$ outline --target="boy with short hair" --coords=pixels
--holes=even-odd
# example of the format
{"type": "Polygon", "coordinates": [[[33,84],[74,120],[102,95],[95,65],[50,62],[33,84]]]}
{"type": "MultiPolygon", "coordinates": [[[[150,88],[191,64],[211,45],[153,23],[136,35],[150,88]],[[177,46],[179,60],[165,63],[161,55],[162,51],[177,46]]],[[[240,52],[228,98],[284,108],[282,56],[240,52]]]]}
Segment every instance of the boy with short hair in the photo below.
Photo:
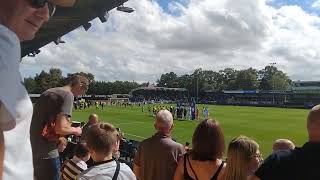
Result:
{"type": "Polygon", "coordinates": [[[78,175],[83,171],[87,169],[87,167],[86,160],[87,162],[90,158],[90,154],[88,149],[84,143],[78,143],[76,146],[75,150],[75,154],[73,158],[70,160],[66,160],[62,167],[61,179],[64,180],[76,180],[78,175]]]}
{"type": "Polygon", "coordinates": [[[115,128],[111,124],[107,123],[102,123],[100,124],[96,124],[91,126],[88,130],[86,135],[87,135],[85,140],[90,153],[93,160],[94,160],[95,164],[94,166],[84,171],[79,175],[79,179],[82,180],[96,179],[103,180],[109,180],[113,179],[122,180],[137,180],[131,169],[125,163],[120,163],[113,159],[112,154],[119,150],[119,146],[120,140],[119,134],[115,128]]]}

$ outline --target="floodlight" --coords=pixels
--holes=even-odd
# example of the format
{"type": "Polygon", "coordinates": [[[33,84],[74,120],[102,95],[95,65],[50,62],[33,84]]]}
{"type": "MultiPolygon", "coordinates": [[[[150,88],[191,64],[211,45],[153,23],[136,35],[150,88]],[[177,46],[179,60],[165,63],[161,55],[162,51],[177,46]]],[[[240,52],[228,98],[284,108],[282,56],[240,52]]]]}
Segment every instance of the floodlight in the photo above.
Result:
{"type": "Polygon", "coordinates": [[[117,9],[119,11],[123,12],[130,13],[134,12],[134,9],[130,7],[127,7],[122,4],[123,5],[118,6],[117,9]]]}
{"type": "Polygon", "coordinates": [[[85,31],[88,31],[91,27],[92,26],[91,23],[87,22],[88,23],[83,24],[83,29],[84,27],[85,31]]]}
{"type": "Polygon", "coordinates": [[[102,23],[103,23],[107,22],[109,17],[109,14],[110,13],[106,12],[102,14],[98,16],[98,17],[102,23]]]}
{"type": "Polygon", "coordinates": [[[62,40],[61,37],[58,37],[57,39],[53,41],[56,45],[61,44],[59,43],[64,43],[66,42],[62,40]]]}
{"type": "Polygon", "coordinates": [[[28,57],[34,57],[41,52],[39,49],[36,50],[28,54],[28,57]]]}

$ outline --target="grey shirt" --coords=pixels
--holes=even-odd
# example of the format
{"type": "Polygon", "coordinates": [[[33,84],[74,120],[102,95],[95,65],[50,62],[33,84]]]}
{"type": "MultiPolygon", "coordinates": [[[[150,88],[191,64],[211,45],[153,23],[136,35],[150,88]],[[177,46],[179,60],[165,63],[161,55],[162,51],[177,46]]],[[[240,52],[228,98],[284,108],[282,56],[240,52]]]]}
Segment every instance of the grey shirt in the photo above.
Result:
{"type": "Polygon", "coordinates": [[[60,87],[56,88],[53,88],[46,91],[42,94],[34,106],[33,116],[32,119],[30,131],[30,136],[33,154],[33,160],[48,159],[59,157],[59,152],[58,154],[57,146],[55,141],[49,141],[41,135],[43,129],[46,123],[51,119],[56,118],[57,114],[61,113],[61,112],[70,117],[71,117],[72,113],[72,109],[74,97],[71,91],[67,91],[60,87]]]}
{"type": "Polygon", "coordinates": [[[178,164],[178,160],[179,156],[181,156],[185,153],[184,149],[182,145],[173,141],[170,137],[160,133],[156,133],[155,135],[141,142],[140,144],[134,160],[134,164],[140,167],[140,180],[166,180],[173,179],[174,174],[176,168],[178,164]]]}

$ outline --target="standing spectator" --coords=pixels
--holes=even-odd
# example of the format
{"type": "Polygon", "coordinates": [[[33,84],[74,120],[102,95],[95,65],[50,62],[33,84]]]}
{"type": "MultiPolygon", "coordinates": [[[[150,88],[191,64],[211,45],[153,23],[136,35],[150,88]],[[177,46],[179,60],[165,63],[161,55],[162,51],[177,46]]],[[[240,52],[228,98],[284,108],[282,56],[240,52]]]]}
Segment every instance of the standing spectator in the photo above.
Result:
{"type": "Polygon", "coordinates": [[[120,162],[114,160],[112,156],[113,153],[118,151],[119,149],[120,138],[118,132],[111,124],[105,123],[103,124],[96,124],[90,127],[87,134],[86,139],[87,146],[89,150],[91,156],[95,163],[95,165],[88,169],[82,172],[79,176],[79,180],[109,180],[113,179],[122,180],[136,180],[136,178],[129,166],[123,163],[118,163],[120,162]]]}
{"type": "Polygon", "coordinates": [[[77,136],[81,135],[82,131],[80,127],[72,127],[70,121],[71,123],[72,108],[74,97],[82,95],[86,92],[89,82],[87,78],[79,75],[75,75],[71,77],[66,85],[62,87],[52,88],[44,92],[40,97],[34,106],[33,114],[30,131],[33,156],[34,170],[34,174],[37,180],[54,180],[59,179],[60,166],[59,155],[57,148],[56,142],[59,136],[63,136],[73,134],[77,136]]]}
{"type": "Polygon", "coordinates": [[[160,110],[157,114],[155,120],[154,126],[157,132],[151,137],[145,140],[143,140],[140,144],[134,160],[134,167],[133,169],[135,174],[139,180],[168,180],[173,178],[174,174],[176,168],[178,163],[178,158],[185,152],[182,145],[173,141],[171,137],[171,133],[174,127],[172,114],[167,110],[160,110]]]}
{"type": "Polygon", "coordinates": [[[62,167],[61,172],[61,180],[76,180],[78,175],[82,172],[87,169],[87,166],[86,161],[88,161],[90,157],[90,154],[88,149],[84,143],[78,143],[75,148],[75,154],[72,159],[68,160],[66,160],[62,167]]]}
{"type": "Polygon", "coordinates": [[[272,153],[273,152],[275,152],[281,150],[293,150],[295,147],[294,143],[291,141],[287,139],[278,139],[274,142],[273,147],[272,153]]]}
{"type": "Polygon", "coordinates": [[[199,109],[197,106],[196,111],[196,119],[199,120],[199,112],[200,114],[199,109]]]}
{"type": "Polygon", "coordinates": [[[240,137],[233,139],[230,143],[228,149],[227,160],[227,164],[224,172],[223,173],[223,180],[247,180],[250,174],[251,175],[257,169],[262,159],[261,156],[259,149],[259,145],[253,140],[249,138],[244,136],[240,136],[240,137]]]}
{"type": "Polygon", "coordinates": [[[311,109],[308,115],[307,122],[307,129],[309,137],[309,141],[304,144],[301,148],[296,147],[294,150],[280,151],[271,154],[262,164],[251,178],[250,180],[270,180],[268,179],[277,180],[316,180],[320,179],[320,172],[319,174],[320,166],[320,127],[320,104],[311,109]]]}
{"type": "MultiPolygon", "coordinates": [[[[32,114],[32,104],[25,88],[21,81],[21,75],[19,69],[21,58],[21,51],[20,42],[33,39],[36,33],[44,23],[48,21],[50,14],[47,1],[13,0],[2,0],[0,3],[0,82],[0,167],[0,179],[33,179],[33,173],[32,154],[29,136],[29,130],[32,114]]],[[[59,1],[53,0],[49,3],[60,5],[71,0],[61,0],[59,1]]]]}
{"type": "Polygon", "coordinates": [[[208,179],[215,180],[222,175],[219,174],[224,167],[224,163],[221,159],[225,148],[224,137],[222,130],[217,121],[207,119],[198,124],[197,128],[194,132],[192,140],[193,147],[189,153],[185,154],[183,158],[180,158],[179,163],[174,176],[174,180],[197,180],[208,179]]]}

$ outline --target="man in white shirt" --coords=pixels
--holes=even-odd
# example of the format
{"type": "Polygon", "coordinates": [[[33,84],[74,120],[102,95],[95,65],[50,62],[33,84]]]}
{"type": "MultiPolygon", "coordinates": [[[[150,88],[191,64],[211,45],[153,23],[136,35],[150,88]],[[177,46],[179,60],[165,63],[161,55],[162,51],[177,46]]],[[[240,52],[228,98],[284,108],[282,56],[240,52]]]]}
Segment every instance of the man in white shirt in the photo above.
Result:
{"type": "MultiPolygon", "coordinates": [[[[29,128],[32,115],[32,104],[22,81],[21,75],[19,71],[19,66],[21,57],[20,52],[20,42],[33,39],[36,33],[40,28],[49,18],[48,1],[32,0],[0,0],[0,85],[0,172],[0,179],[12,179],[16,180],[23,179],[33,179],[33,172],[32,155],[29,134],[29,128]]],[[[61,5],[71,5],[71,0],[60,0],[56,1],[52,0],[50,3],[61,5]]]]}

